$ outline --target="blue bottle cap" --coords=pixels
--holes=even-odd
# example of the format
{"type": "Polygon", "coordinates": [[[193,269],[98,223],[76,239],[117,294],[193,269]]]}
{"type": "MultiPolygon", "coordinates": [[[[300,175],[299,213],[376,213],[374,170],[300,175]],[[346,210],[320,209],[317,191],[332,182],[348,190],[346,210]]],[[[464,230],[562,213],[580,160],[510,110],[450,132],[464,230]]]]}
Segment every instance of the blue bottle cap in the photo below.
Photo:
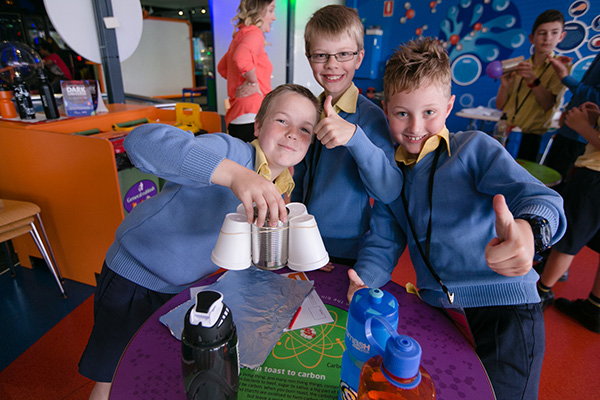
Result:
{"type": "MultiPolygon", "coordinates": [[[[383,356],[383,365],[386,371],[398,378],[405,379],[411,379],[420,374],[419,370],[422,352],[421,348],[418,342],[411,337],[404,335],[395,335],[388,340],[386,344],[385,353],[383,356]]],[[[412,382],[409,386],[415,387],[420,381],[420,376],[417,382],[412,382]]],[[[388,380],[391,380],[388,375],[388,380]]]]}
{"type": "Polygon", "coordinates": [[[395,297],[390,293],[380,289],[374,289],[364,288],[358,290],[353,297],[349,307],[349,312],[355,320],[363,324],[369,317],[376,316],[380,316],[390,321],[393,325],[397,326],[398,314],[398,303],[395,297]]]}

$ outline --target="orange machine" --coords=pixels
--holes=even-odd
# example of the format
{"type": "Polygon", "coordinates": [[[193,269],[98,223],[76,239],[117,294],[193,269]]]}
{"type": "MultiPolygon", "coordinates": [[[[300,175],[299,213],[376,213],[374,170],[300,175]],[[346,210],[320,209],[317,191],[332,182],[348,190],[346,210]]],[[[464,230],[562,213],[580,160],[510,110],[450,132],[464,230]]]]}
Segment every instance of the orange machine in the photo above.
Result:
{"type": "MultiPolygon", "coordinates": [[[[0,198],[30,201],[40,205],[45,227],[63,277],[95,286],[95,274],[100,272],[106,251],[114,239],[114,233],[124,216],[114,151],[110,139],[128,134],[111,130],[114,124],[146,118],[151,121],[176,124],[175,110],[162,110],[151,106],[110,104],[108,113],[85,117],[68,118],[52,122],[27,123],[18,121],[0,119],[0,198]],[[73,133],[97,131],[101,133],[85,135],[73,133]]],[[[22,265],[31,267],[29,256],[41,257],[31,238],[24,236],[12,240],[22,265]]],[[[208,132],[222,132],[220,116],[214,112],[200,112],[202,128],[208,132]]]]}

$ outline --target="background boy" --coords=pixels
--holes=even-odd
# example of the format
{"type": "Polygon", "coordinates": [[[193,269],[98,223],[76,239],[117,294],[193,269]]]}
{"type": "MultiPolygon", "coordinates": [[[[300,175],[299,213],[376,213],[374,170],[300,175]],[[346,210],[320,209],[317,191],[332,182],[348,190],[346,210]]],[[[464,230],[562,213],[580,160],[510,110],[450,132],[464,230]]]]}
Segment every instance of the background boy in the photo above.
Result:
{"type": "Polygon", "coordinates": [[[554,112],[560,103],[565,89],[555,71],[551,66],[549,59],[554,57],[554,48],[561,42],[565,35],[563,14],[556,10],[547,10],[540,14],[535,20],[529,40],[534,45],[534,52],[530,59],[518,64],[515,71],[502,75],[500,87],[497,94],[496,107],[507,114],[509,124],[520,127],[522,136],[517,158],[535,161],[538,154],[542,136],[550,126],[554,112]]]}
{"type": "MultiPolygon", "coordinates": [[[[551,147],[544,164],[554,169],[560,173],[562,177],[560,184],[552,188],[561,193],[569,179],[575,160],[584,153],[587,141],[575,131],[563,123],[556,133],[551,147]]],[[[600,104],[600,53],[598,53],[585,73],[580,83],[570,74],[566,66],[558,60],[550,59],[551,63],[562,83],[572,92],[572,96],[568,104],[565,108],[565,112],[586,102],[592,102],[596,104],[600,104]]]]}
{"type": "MultiPolygon", "coordinates": [[[[538,288],[544,305],[552,302],[554,298],[551,288],[568,269],[576,254],[585,246],[600,253],[600,211],[597,200],[600,195],[600,139],[598,129],[600,121],[600,110],[597,104],[587,102],[577,107],[571,108],[567,113],[564,121],[567,126],[579,134],[588,141],[585,152],[575,163],[576,168],[565,190],[565,211],[568,223],[565,235],[552,249],[538,283],[538,288]]],[[[600,333],[600,266],[598,268],[591,292],[587,299],[579,299],[572,301],[562,298],[556,299],[555,304],[558,310],[574,318],[591,331],[600,333]]]]}
{"type": "Polygon", "coordinates": [[[532,268],[534,248],[539,251],[561,237],[565,228],[561,197],[527,173],[496,140],[481,132],[465,132],[450,134],[445,127],[445,121],[453,106],[454,98],[451,94],[451,74],[449,58],[439,43],[431,38],[403,45],[389,60],[384,76],[385,110],[393,137],[400,145],[396,153],[396,161],[403,166],[404,180],[401,197],[388,205],[375,201],[369,234],[365,238],[354,270],[350,270],[349,298],[360,286],[379,287],[388,282],[402,252],[408,243],[421,298],[432,306],[448,305],[448,300],[440,285],[426,266],[425,259],[429,259],[435,271],[454,296],[453,307],[463,307],[475,340],[477,353],[486,368],[498,399],[537,399],[545,342],[543,316],[536,288],[537,274],[532,268]],[[533,235],[532,226],[545,235],[533,235]]]}
{"type": "Polygon", "coordinates": [[[343,264],[352,265],[356,258],[360,239],[368,229],[371,208],[368,198],[373,197],[385,202],[393,200],[398,194],[400,173],[393,163],[393,150],[388,125],[382,110],[364,96],[360,95],[352,80],[364,57],[363,40],[364,28],[356,11],[345,6],[331,5],[320,9],[312,16],[305,28],[305,50],[315,78],[325,91],[319,96],[324,105],[324,117],[314,130],[318,140],[310,148],[304,161],[295,167],[294,180],[297,186],[292,195],[292,201],[303,202],[319,222],[319,228],[331,260],[343,264]]]}
{"type": "Polygon", "coordinates": [[[170,125],[148,124],[135,129],[127,136],[124,145],[133,163],[143,171],[165,178],[167,182],[159,194],[139,204],[124,220],[116,231],[116,239],[109,249],[97,285],[94,302],[94,325],[88,344],[80,361],[79,370],[81,374],[97,382],[89,398],[108,398],[112,377],[122,353],[137,330],[150,315],[175,294],[219,269],[209,260],[226,213],[235,211],[241,199],[247,212],[249,223],[253,220],[253,201],[259,209],[257,224],[262,227],[268,209],[275,225],[281,214],[284,221],[287,215],[281,194],[293,191],[293,181],[288,169],[303,159],[312,139],[314,127],[320,117],[320,107],[314,95],[307,89],[298,85],[281,85],[266,96],[258,112],[255,127],[256,140],[250,144],[221,133],[194,136],[170,125]]]}

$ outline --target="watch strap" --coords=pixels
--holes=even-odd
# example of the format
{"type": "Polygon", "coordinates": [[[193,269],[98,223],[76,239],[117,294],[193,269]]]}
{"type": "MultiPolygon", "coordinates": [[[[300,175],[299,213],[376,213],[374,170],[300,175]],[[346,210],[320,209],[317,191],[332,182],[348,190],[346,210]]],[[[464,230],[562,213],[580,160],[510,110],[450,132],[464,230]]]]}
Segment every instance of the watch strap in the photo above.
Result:
{"type": "Polygon", "coordinates": [[[541,83],[540,79],[538,78],[536,78],[533,83],[529,84],[528,85],[529,88],[534,88],[540,85],[541,83]]]}

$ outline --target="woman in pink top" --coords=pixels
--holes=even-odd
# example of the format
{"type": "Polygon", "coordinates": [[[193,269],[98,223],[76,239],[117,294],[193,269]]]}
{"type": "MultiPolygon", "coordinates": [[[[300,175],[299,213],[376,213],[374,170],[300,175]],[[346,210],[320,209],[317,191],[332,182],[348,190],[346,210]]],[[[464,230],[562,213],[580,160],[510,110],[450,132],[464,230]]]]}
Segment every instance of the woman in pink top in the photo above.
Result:
{"type": "Polygon", "coordinates": [[[270,32],[272,24],[275,20],[275,0],[241,0],[236,16],[232,21],[235,27],[232,41],[227,52],[220,61],[217,68],[220,75],[227,79],[227,94],[229,98],[230,107],[225,116],[229,134],[248,142],[254,140],[254,120],[263,98],[271,89],[271,75],[273,67],[265,51],[265,33],[270,32]]]}

